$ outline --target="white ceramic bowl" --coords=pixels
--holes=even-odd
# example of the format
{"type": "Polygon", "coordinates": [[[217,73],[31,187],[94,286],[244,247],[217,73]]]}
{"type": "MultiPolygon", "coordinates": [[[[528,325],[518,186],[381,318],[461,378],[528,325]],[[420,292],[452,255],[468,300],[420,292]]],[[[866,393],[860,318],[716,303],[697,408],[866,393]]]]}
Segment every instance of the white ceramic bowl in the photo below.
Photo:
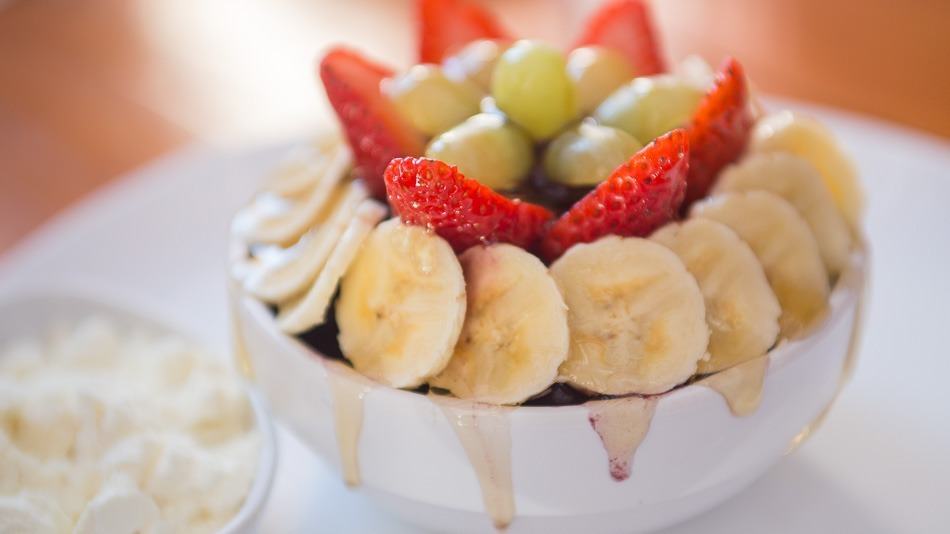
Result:
{"type": "MultiPolygon", "coordinates": [[[[92,315],[105,317],[121,326],[142,326],[156,333],[166,333],[187,338],[180,330],[144,313],[133,311],[124,306],[88,296],[83,291],[66,289],[62,291],[28,290],[0,301],[0,342],[25,335],[43,336],[51,323],[62,321],[71,323],[92,315]]],[[[273,425],[265,404],[259,393],[248,387],[248,395],[254,416],[256,429],[260,433],[261,445],[256,473],[250,490],[237,514],[219,530],[219,534],[251,534],[256,532],[260,515],[269,495],[277,460],[277,450],[273,425]]]]}
{"type": "Polygon", "coordinates": [[[374,384],[338,361],[329,360],[278,330],[269,309],[235,289],[236,331],[256,381],[268,397],[273,411],[307,444],[374,500],[411,522],[443,532],[493,532],[486,508],[508,483],[505,466],[510,462],[515,515],[509,532],[647,532],[685,520],[719,504],[751,483],[813,430],[835,398],[851,364],[866,271],[866,255],[858,252],[832,292],[829,316],[805,339],[781,344],[769,354],[760,404],[750,415],[734,416],[721,395],[704,385],[683,386],[659,397],[649,429],[634,457],[631,477],[619,482],[611,477],[604,447],[589,418],[598,401],[576,406],[499,408],[460,403],[450,415],[431,397],[374,384]],[[460,442],[457,424],[474,424],[489,437],[460,442]],[[480,485],[474,464],[488,474],[480,485]],[[503,442],[509,429],[510,447],[503,442]]]}

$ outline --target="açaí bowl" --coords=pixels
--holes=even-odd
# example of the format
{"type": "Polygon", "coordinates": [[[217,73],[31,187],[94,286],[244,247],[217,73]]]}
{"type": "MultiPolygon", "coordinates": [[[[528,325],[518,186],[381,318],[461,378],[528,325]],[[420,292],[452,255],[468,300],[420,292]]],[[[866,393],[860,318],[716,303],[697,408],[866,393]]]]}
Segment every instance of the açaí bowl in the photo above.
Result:
{"type": "Polygon", "coordinates": [[[303,441],[369,498],[410,522],[441,532],[492,532],[504,499],[509,464],[514,510],[508,532],[647,532],[682,521],[713,507],[739,492],[805,439],[823,419],[852,367],[867,269],[867,252],[858,250],[832,290],[829,315],[805,339],[781,343],[769,353],[759,406],[746,415],[734,415],[721,394],[701,384],[686,385],[659,396],[649,428],[633,457],[631,476],[618,482],[611,475],[604,446],[590,419],[601,400],[574,406],[500,408],[456,401],[447,403],[434,397],[375,384],[339,361],[327,358],[279,330],[269,308],[231,283],[235,338],[250,373],[268,398],[273,410],[303,441]],[[478,425],[474,439],[460,440],[459,425],[478,425]]]}

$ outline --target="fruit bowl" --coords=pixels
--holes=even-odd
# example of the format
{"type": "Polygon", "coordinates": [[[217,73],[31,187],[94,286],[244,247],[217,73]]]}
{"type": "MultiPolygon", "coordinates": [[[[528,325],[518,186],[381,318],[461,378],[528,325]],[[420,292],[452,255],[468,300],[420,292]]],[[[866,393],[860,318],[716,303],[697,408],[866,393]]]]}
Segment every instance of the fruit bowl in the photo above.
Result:
{"type": "Polygon", "coordinates": [[[509,39],[487,12],[458,0],[420,0],[421,62],[398,72],[346,47],[333,47],[320,59],[319,78],[344,135],[323,137],[277,169],[232,224],[231,278],[236,339],[242,367],[261,384],[279,413],[318,453],[339,465],[343,478],[416,524],[442,531],[512,529],[516,531],[648,531],[691,517],[735,493],[818,426],[848,372],[866,260],[861,241],[862,192],[855,170],[830,131],[806,116],[762,110],[738,60],[727,57],[716,70],[698,58],[668,70],[659,51],[643,1],[619,0],[600,7],[568,51],[539,41],[509,39]]]}
{"type": "Polygon", "coordinates": [[[739,492],[805,439],[824,416],[848,376],[853,361],[868,260],[863,248],[852,253],[830,296],[829,313],[808,337],[783,342],[763,357],[657,396],[595,400],[573,406],[494,406],[391,388],[372,382],[337,359],[328,358],[280,330],[270,310],[235,284],[232,290],[236,345],[243,367],[264,392],[277,415],[306,444],[342,474],[348,484],[408,521],[436,531],[487,532],[507,524],[510,532],[646,532],[683,521],[713,507],[739,492]]]}

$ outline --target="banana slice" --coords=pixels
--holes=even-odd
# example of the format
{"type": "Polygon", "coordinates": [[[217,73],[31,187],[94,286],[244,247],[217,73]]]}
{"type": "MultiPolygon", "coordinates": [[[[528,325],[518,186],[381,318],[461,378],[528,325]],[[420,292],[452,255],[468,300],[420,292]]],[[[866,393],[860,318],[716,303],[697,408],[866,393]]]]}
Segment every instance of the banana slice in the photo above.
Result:
{"type": "Polygon", "coordinates": [[[774,343],[779,333],[779,319],[781,308],[753,251],[729,227],[710,219],[697,218],[681,223],[668,224],[653,234],[650,238],[674,251],[697,281],[704,298],[707,324],[711,330],[708,349],[709,358],[698,362],[698,374],[706,374],[721,370],[765,354],[774,343]]]}
{"type": "Polygon", "coordinates": [[[787,111],[783,111],[765,117],[756,124],[751,135],[750,151],[783,151],[792,153],[810,162],[819,172],[837,205],[853,229],[859,228],[864,206],[864,196],[853,164],[844,152],[830,131],[816,120],[787,111]]]}
{"type": "Polygon", "coordinates": [[[508,244],[472,247],[460,256],[466,284],[467,311],[460,337],[448,366],[429,384],[449,390],[457,397],[494,404],[518,404],[543,391],[554,383],[560,366],[567,358],[569,343],[566,307],[557,286],[540,260],[522,249],[508,244]]]}
{"type": "Polygon", "coordinates": [[[394,387],[407,388],[416,387],[443,370],[448,363],[462,328],[466,307],[466,292],[462,269],[450,245],[443,239],[421,227],[404,225],[397,219],[391,219],[378,226],[368,239],[356,260],[344,277],[336,310],[340,349],[358,371],[371,378],[394,387]]]}
{"type": "Polygon", "coordinates": [[[320,176],[304,197],[298,200],[281,196],[273,191],[266,191],[258,195],[251,204],[243,209],[235,216],[231,231],[249,243],[267,243],[283,245],[289,245],[297,241],[312,225],[327,205],[332,196],[332,192],[348,173],[351,167],[352,158],[348,149],[341,142],[321,161],[320,168],[313,171],[320,176]]]}
{"type": "Polygon", "coordinates": [[[568,319],[571,340],[568,358],[560,369],[561,378],[585,390],[611,395],[661,393],[687,380],[696,370],[698,361],[705,356],[709,337],[702,294],[696,282],[676,255],[665,247],[645,239],[608,236],[593,243],[574,246],[551,266],[550,270],[568,306],[568,319]]]}
{"type": "Polygon", "coordinates": [[[324,211],[314,222],[314,226],[294,245],[286,249],[278,249],[277,253],[260,258],[259,265],[245,277],[244,286],[249,293],[266,302],[273,303],[283,302],[304,290],[314,281],[346,229],[350,221],[355,217],[358,206],[370,196],[360,181],[351,181],[338,187],[330,199],[330,208],[324,211]]]}
{"type": "Polygon", "coordinates": [[[852,234],[847,222],[838,210],[832,197],[815,168],[806,160],[785,152],[751,154],[739,163],[725,169],[718,179],[714,193],[722,192],[764,190],[778,195],[794,206],[809,225],[817,241],[823,262],[830,274],[837,275],[847,266],[852,242],[852,234]]]}
{"type": "Polygon", "coordinates": [[[267,178],[263,189],[284,198],[297,198],[303,195],[318,182],[322,171],[343,140],[337,135],[323,135],[310,144],[300,146],[293,149],[279,166],[276,171],[267,178]]]}
{"type": "Polygon", "coordinates": [[[353,218],[349,222],[315,281],[306,293],[280,306],[276,319],[279,327],[286,333],[298,334],[325,322],[326,312],[337,289],[341,278],[356,256],[367,237],[376,225],[386,216],[387,210],[385,206],[373,200],[368,199],[361,202],[353,218]]]}
{"type": "Polygon", "coordinates": [[[752,249],[762,265],[767,278],[782,308],[782,314],[779,320],[782,335],[793,339],[802,335],[822,318],[826,311],[829,292],[828,275],[822,263],[817,243],[808,225],[790,203],[765,190],[717,195],[695,204],[691,211],[691,216],[716,220],[732,228],[752,249]]]}

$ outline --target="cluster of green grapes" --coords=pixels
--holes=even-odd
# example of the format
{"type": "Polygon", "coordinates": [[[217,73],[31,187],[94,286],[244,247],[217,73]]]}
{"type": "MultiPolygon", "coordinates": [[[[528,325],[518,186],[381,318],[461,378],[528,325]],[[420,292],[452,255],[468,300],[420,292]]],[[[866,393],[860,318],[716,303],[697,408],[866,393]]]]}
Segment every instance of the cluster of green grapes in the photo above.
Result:
{"type": "Polygon", "coordinates": [[[409,123],[431,139],[424,155],[457,166],[465,175],[499,191],[514,191],[535,167],[538,156],[547,179],[569,187],[595,186],[651,139],[687,122],[704,94],[703,88],[671,75],[637,77],[630,63],[615,50],[594,46],[576,48],[565,56],[561,51],[537,41],[521,40],[509,45],[488,39],[471,43],[439,65],[422,64],[383,82],[382,89],[409,123]]]}

